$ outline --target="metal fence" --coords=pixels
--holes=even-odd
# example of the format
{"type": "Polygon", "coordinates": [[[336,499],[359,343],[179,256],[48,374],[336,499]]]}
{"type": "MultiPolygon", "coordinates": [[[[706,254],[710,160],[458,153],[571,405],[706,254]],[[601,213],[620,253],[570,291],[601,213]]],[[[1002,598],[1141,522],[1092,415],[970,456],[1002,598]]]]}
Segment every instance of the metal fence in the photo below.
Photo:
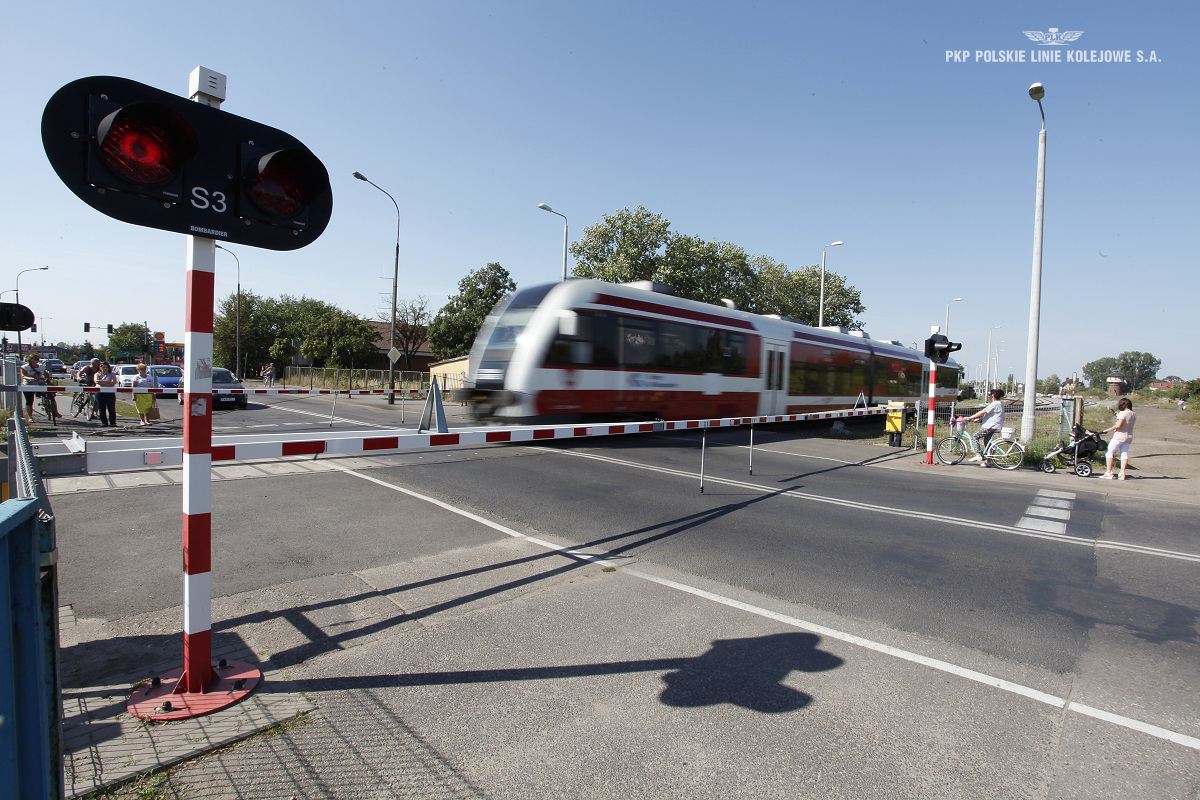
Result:
{"type": "Polygon", "coordinates": [[[0,504],[0,786],[7,786],[15,798],[57,798],[63,795],[63,780],[61,750],[62,711],[58,661],[58,622],[57,555],[54,520],[21,416],[17,414],[8,421],[8,480],[12,498],[0,504]]]}
{"type": "MultiPolygon", "coordinates": [[[[277,379],[277,385],[304,388],[343,389],[388,389],[389,375],[388,370],[372,370],[287,366],[281,380],[277,379]]],[[[395,375],[396,389],[424,391],[430,384],[430,372],[406,372],[396,371],[395,375]]],[[[462,379],[457,376],[439,376],[439,384],[443,390],[462,388],[462,379]]]]}
{"type": "MultiPolygon", "coordinates": [[[[1074,405],[1065,400],[1060,407],[1048,405],[1035,408],[1034,429],[1033,435],[1026,445],[1028,461],[1037,459],[1054,448],[1058,441],[1068,436],[1074,423],[1074,405]]],[[[935,441],[951,435],[950,422],[954,416],[969,416],[980,410],[986,403],[976,400],[951,403],[938,403],[935,407],[935,441]]],[[[1006,413],[1003,425],[1020,432],[1023,410],[1021,402],[1011,401],[1005,404],[1006,413]]],[[[914,449],[924,449],[927,436],[927,418],[922,404],[919,422],[916,426],[914,449]]],[[[907,432],[905,439],[905,444],[913,433],[907,432]]]]}

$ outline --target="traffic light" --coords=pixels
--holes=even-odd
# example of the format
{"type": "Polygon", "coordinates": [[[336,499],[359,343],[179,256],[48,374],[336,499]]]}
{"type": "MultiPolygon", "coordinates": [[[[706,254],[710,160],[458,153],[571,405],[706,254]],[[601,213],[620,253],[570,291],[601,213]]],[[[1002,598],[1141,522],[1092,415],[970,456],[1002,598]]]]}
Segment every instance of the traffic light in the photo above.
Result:
{"type": "Polygon", "coordinates": [[[930,338],[925,341],[925,346],[924,355],[936,364],[944,364],[948,362],[949,354],[961,349],[961,343],[956,343],[950,342],[946,336],[941,334],[933,334],[930,338]]]}
{"type": "Polygon", "coordinates": [[[114,328],[113,324],[107,324],[107,333],[111,335],[112,334],[114,333],[114,328]]]}
{"type": "Polygon", "coordinates": [[[84,321],[83,326],[83,331],[86,333],[90,332],[90,323],[84,321]]]}
{"type": "Polygon", "coordinates": [[[332,193],[325,165],[295,137],[272,127],[124,78],[90,77],[65,85],[49,100],[42,118],[42,142],[52,166],[67,187],[99,212],[129,223],[274,250],[293,250],[311,243],[325,230],[332,212],[332,193]]]}

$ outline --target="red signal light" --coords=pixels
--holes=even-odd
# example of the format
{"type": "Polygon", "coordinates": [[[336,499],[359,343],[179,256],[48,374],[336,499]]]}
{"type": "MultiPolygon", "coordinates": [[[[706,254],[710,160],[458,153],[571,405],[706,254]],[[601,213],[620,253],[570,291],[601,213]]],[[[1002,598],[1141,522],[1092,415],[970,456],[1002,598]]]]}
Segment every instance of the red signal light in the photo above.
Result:
{"type": "Polygon", "coordinates": [[[244,191],[256,211],[242,207],[243,217],[299,228],[307,225],[306,211],[316,198],[329,190],[328,174],[322,164],[308,150],[284,149],[263,153],[246,147],[246,155],[250,156],[244,175],[244,191]]]}
{"type": "MultiPolygon", "coordinates": [[[[162,187],[178,177],[186,163],[196,152],[196,138],[190,126],[173,111],[154,103],[134,103],[113,110],[102,118],[96,128],[96,143],[98,160],[109,173],[127,185],[103,180],[96,174],[91,175],[98,185],[133,191],[162,187]]],[[[178,198],[178,192],[163,193],[178,198]]]]}

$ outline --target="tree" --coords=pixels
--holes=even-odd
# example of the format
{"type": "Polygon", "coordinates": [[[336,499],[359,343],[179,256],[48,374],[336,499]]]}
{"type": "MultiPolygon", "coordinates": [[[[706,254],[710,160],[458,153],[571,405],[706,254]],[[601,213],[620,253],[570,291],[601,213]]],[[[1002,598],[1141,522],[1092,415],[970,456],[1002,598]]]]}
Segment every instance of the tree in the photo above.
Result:
{"type": "Polygon", "coordinates": [[[676,234],[671,237],[653,278],[672,286],[680,296],[712,304],[721,304],[723,299],[731,299],[739,309],[754,310],[758,292],[757,275],[751,266],[749,258],[742,248],[727,242],[709,242],[691,235],[676,234]]]}
{"type": "Polygon", "coordinates": [[[148,354],[149,343],[148,339],[149,335],[145,323],[122,323],[115,328],[113,333],[109,335],[108,349],[112,351],[122,351],[131,353],[148,354]]]}
{"type": "Polygon", "coordinates": [[[467,355],[487,315],[506,294],[515,290],[516,286],[509,273],[498,263],[492,262],[468,274],[458,283],[459,293],[449,298],[449,302],[441,308],[429,326],[429,343],[432,351],[440,360],[467,355]]]}
{"type": "MultiPolygon", "coordinates": [[[[820,278],[820,266],[809,266],[793,269],[766,256],[757,256],[751,261],[758,275],[758,296],[755,307],[756,313],[781,315],[798,319],[815,326],[819,320],[820,278]]],[[[859,290],[847,284],[844,277],[830,270],[825,271],[825,322],[829,325],[841,326],[857,330],[862,329],[863,323],[854,317],[865,311],[859,290]]]]}
{"type": "Polygon", "coordinates": [[[576,261],[573,273],[576,277],[599,279],[615,283],[657,279],[659,267],[672,237],[669,221],[640,205],[632,211],[627,207],[604,217],[602,222],[585,228],[582,238],[572,243],[569,248],[576,261]]]}
{"type": "Polygon", "coordinates": [[[1127,384],[1135,391],[1143,388],[1155,380],[1157,373],[1161,367],[1161,360],[1146,352],[1129,351],[1120,354],[1116,359],[1116,369],[1123,373],[1127,384]]]}
{"type": "Polygon", "coordinates": [[[1062,382],[1057,374],[1051,374],[1050,376],[1037,382],[1037,392],[1044,394],[1053,394],[1058,392],[1062,382]]]}
{"type": "Polygon", "coordinates": [[[1089,388],[1105,388],[1107,376],[1115,370],[1118,359],[1111,357],[1106,357],[1095,360],[1084,365],[1081,371],[1088,384],[1089,388]]]}
{"type": "MultiPolygon", "coordinates": [[[[413,368],[412,359],[428,339],[432,316],[428,308],[430,299],[420,295],[416,299],[403,301],[397,304],[395,323],[395,347],[405,359],[406,369],[411,372],[413,368]]],[[[390,322],[388,313],[384,312],[379,316],[383,322],[390,322]]]]}

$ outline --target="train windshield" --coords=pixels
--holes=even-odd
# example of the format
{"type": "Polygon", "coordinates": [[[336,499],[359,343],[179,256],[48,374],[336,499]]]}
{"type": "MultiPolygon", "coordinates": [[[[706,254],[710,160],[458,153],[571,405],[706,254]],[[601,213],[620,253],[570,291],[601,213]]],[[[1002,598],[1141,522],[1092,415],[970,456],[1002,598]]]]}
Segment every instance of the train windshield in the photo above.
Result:
{"type": "Polygon", "coordinates": [[[557,284],[547,284],[518,291],[500,303],[486,319],[477,339],[475,349],[479,356],[479,363],[475,364],[475,354],[473,354],[471,367],[482,377],[484,372],[503,370],[511,359],[518,340],[541,302],[557,284]]]}

